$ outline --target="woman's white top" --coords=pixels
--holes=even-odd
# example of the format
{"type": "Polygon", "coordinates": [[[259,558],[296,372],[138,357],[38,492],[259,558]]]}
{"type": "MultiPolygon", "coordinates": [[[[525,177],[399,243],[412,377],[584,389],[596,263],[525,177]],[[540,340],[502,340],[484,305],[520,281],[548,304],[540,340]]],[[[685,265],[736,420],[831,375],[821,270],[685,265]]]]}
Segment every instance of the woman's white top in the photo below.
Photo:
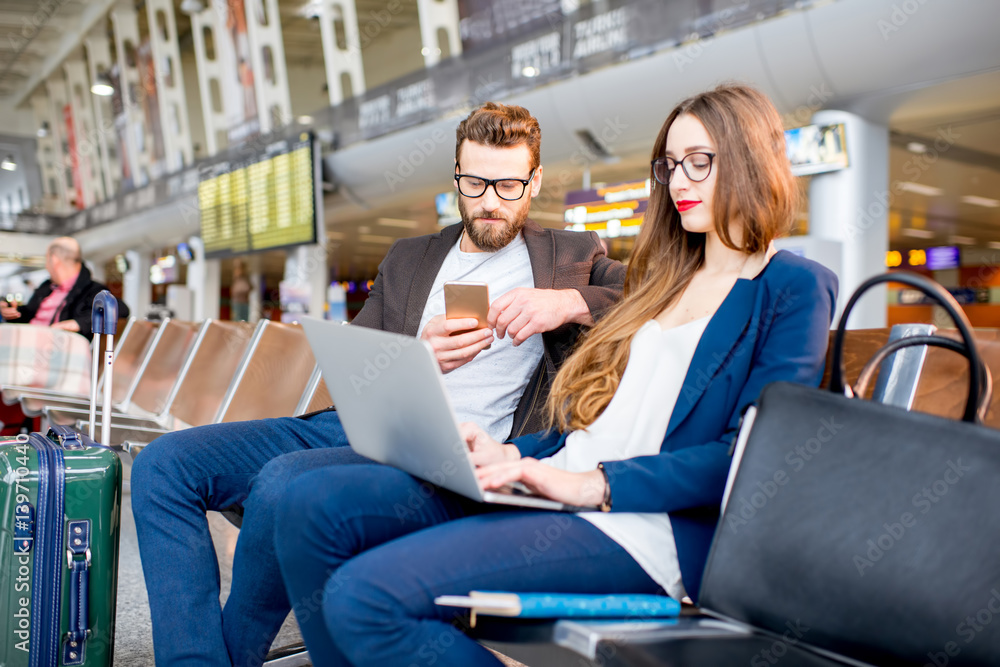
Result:
{"type": "MultiPolygon", "coordinates": [[[[654,319],[643,325],[632,339],[628,363],[618,388],[608,406],[587,430],[574,431],[568,436],[565,447],[543,462],[572,473],[594,471],[600,462],[626,459],[659,453],[671,415],[696,348],[710,319],[708,316],[664,331],[654,319]]],[[[671,524],[667,513],[616,513],[589,512],[578,515],[589,521],[624,548],[649,575],[672,597],[679,600],[685,596],[671,524]]]]}

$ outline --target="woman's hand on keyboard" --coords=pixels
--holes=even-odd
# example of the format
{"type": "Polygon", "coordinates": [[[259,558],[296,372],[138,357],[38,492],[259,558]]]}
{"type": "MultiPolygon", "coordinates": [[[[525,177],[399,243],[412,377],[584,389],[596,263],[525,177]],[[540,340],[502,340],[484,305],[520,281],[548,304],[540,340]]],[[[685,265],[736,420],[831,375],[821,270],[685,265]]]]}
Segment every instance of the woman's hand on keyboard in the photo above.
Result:
{"type": "Polygon", "coordinates": [[[460,432],[471,453],[470,458],[476,467],[507,461],[515,461],[520,458],[520,453],[514,445],[508,444],[501,444],[492,438],[476,424],[471,422],[464,422],[458,425],[460,432]]]}
{"type": "Polygon", "coordinates": [[[521,482],[535,494],[569,505],[597,508],[603,500],[606,482],[604,475],[600,470],[578,473],[568,472],[551,466],[529,457],[525,457],[515,461],[506,461],[483,466],[477,469],[476,474],[484,488],[488,490],[497,489],[516,482],[521,482]]]}

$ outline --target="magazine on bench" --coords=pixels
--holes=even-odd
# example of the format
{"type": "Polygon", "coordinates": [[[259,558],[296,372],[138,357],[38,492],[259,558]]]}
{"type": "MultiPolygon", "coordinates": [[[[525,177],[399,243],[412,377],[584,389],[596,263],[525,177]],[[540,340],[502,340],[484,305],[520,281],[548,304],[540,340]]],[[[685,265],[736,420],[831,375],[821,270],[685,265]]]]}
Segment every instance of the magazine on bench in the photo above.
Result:
{"type": "Polygon", "coordinates": [[[469,608],[472,614],[470,623],[474,627],[476,614],[528,618],[620,618],[643,619],[676,617],[680,614],[681,602],[668,597],[655,595],[599,595],[540,593],[517,593],[490,591],[471,591],[468,596],[454,595],[440,596],[434,599],[437,605],[469,608]]]}

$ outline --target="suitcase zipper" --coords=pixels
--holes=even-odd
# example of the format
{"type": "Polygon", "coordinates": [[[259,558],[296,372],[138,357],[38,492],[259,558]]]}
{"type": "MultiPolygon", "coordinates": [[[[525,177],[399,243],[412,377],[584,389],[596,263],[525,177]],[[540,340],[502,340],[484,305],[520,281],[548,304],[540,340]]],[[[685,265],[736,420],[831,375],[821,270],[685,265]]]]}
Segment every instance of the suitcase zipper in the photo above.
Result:
{"type": "Polygon", "coordinates": [[[29,443],[38,453],[38,501],[34,572],[33,577],[34,581],[32,619],[34,633],[32,637],[29,667],[57,667],[59,657],[63,538],[63,531],[65,500],[65,467],[61,449],[42,436],[33,433],[29,438],[29,443]]]}

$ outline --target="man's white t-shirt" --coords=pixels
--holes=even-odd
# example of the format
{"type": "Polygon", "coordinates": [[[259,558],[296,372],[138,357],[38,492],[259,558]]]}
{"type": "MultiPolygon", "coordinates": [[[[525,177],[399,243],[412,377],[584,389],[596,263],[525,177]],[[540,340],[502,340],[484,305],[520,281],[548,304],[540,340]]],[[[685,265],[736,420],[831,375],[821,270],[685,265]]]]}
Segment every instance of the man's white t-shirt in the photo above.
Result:
{"type": "MultiPolygon", "coordinates": [[[[510,336],[494,340],[490,349],[481,351],[472,361],[444,375],[444,382],[459,421],[470,421],[477,424],[496,440],[502,442],[509,436],[513,422],[513,414],[527,385],[543,354],[542,336],[536,333],[518,347],[513,346],[510,336]]],[[[527,248],[521,233],[508,246],[496,252],[467,253],[459,249],[461,239],[451,248],[436,277],[424,308],[417,335],[421,335],[428,321],[435,316],[445,314],[444,283],[450,281],[486,282],[491,303],[507,292],[518,287],[533,288],[534,280],[527,248]]]]}

